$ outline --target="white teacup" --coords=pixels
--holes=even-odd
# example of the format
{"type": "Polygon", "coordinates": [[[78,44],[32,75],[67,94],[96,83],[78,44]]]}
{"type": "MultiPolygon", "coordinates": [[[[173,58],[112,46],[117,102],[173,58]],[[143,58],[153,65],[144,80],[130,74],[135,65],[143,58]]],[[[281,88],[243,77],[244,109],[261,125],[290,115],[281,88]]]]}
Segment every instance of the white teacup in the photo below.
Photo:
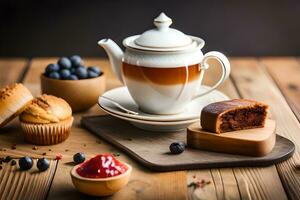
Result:
{"type": "MultiPolygon", "coordinates": [[[[124,60],[122,69],[124,82],[128,89],[132,97],[142,111],[153,114],[177,114],[184,111],[185,106],[193,99],[198,98],[207,94],[223,83],[225,79],[229,76],[230,70],[230,65],[228,59],[222,54],[218,52],[211,52],[202,57],[202,62],[198,62],[186,66],[182,65],[178,67],[175,66],[161,67],[154,65],[150,67],[145,63],[138,62],[140,66],[130,63],[130,59],[126,59],[124,60]],[[210,58],[214,58],[221,62],[222,70],[222,75],[217,83],[208,90],[199,94],[198,89],[202,82],[204,75],[204,73],[208,66],[205,61],[210,58]]],[[[177,55],[174,53],[165,57],[169,57],[169,59],[181,57],[181,54],[177,55]]],[[[162,60],[160,60],[159,65],[162,65],[162,60]]],[[[151,57],[152,55],[147,55],[151,57]]]]}

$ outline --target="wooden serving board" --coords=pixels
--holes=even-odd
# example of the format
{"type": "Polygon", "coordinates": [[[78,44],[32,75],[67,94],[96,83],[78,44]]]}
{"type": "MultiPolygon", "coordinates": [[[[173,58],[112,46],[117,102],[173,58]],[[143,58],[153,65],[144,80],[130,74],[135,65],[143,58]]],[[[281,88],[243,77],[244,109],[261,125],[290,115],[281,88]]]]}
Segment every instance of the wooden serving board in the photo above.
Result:
{"type": "Polygon", "coordinates": [[[169,153],[169,145],[173,142],[178,141],[182,141],[186,142],[186,131],[170,133],[160,133],[147,131],[136,128],[127,122],[110,116],[95,116],[93,117],[83,117],[81,123],[85,128],[102,138],[104,140],[116,146],[128,154],[134,159],[143,165],[153,170],[158,171],[189,170],[188,169],[214,168],[229,167],[256,166],[267,166],[281,162],[291,157],[294,152],[295,148],[294,144],[289,140],[281,136],[277,135],[275,147],[269,154],[263,157],[255,157],[229,154],[205,151],[196,149],[188,148],[181,154],[175,155],[169,153]]]}
{"type": "Polygon", "coordinates": [[[206,131],[202,129],[199,122],[194,123],[187,128],[187,145],[190,147],[210,151],[243,155],[254,156],[264,156],[271,152],[275,144],[276,140],[275,127],[276,129],[275,121],[267,119],[264,127],[251,129],[242,130],[227,132],[220,134],[213,133],[206,131]]]}

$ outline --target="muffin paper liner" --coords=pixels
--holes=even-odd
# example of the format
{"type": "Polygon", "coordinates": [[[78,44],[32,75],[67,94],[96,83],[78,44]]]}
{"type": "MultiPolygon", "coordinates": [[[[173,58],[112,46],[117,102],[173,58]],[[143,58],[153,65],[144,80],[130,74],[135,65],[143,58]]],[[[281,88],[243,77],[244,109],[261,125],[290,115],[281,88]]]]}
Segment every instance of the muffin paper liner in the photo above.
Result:
{"type": "Polygon", "coordinates": [[[72,117],[68,119],[57,123],[43,124],[36,124],[21,122],[21,126],[23,130],[25,140],[30,143],[38,145],[51,145],[60,143],[67,139],[71,131],[71,129],[73,121],[73,117],[72,117]]]}

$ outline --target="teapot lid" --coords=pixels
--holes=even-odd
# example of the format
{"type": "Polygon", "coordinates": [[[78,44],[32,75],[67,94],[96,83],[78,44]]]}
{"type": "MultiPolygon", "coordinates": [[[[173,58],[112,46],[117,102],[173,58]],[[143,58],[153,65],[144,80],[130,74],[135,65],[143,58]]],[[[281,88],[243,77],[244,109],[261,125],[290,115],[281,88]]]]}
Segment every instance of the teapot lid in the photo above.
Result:
{"type": "Polygon", "coordinates": [[[172,23],[172,19],[168,17],[165,13],[161,13],[158,17],[154,19],[154,24],[156,28],[146,31],[140,35],[133,36],[126,38],[123,42],[124,46],[142,50],[159,51],[175,51],[184,50],[195,47],[199,46],[204,47],[204,41],[199,38],[189,36],[178,30],[169,27],[172,23]]]}

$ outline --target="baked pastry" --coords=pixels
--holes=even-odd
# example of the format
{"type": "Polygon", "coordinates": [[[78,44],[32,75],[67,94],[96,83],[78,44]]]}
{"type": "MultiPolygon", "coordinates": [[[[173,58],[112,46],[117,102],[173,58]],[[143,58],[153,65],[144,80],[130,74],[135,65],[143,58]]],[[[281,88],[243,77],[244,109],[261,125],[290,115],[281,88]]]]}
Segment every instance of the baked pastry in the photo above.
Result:
{"type": "Polygon", "coordinates": [[[233,99],[233,100],[218,102],[210,104],[204,107],[201,113],[201,123],[202,129],[206,130],[211,132],[220,133],[238,130],[249,129],[253,128],[264,127],[264,126],[268,111],[268,106],[262,103],[256,101],[245,99],[233,99]]]}
{"type": "Polygon", "coordinates": [[[4,88],[0,90],[0,128],[2,127],[10,121],[21,113],[31,101],[33,97],[29,90],[22,84],[18,83],[14,83],[14,84],[9,85],[4,88]]]}
{"type": "Polygon", "coordinates": [[[23,130],[24,134],[25,140],[31,143],[39,145],[50,145],[59,143],[65,140],[69,136],[73,120],[71,107],[69,105],[66,101],[60,98],[53,96],[44,94],[34,99],[20,115],[21,126],[23,130]]]}

